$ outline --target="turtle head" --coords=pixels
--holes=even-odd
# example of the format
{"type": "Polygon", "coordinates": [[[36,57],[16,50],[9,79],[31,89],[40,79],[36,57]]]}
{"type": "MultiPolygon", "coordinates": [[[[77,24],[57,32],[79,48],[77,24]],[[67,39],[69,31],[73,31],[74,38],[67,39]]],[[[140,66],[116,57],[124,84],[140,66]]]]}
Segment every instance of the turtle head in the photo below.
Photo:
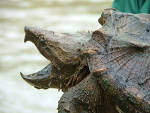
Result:
{"type": "Polygon", "coordinates": [[[22,78],[27,82],[35,87],[40,89],[55,88],[65,90],[69,87],[71,87],[78,83],[85,77],[89,74],[89,70],[84,55],[81,54],[84,47],[91,37],[91,33],[78,33],[72,34],[62,33],[58,33],[51,31],[44,30],[39,28],[31,27],[25,27],[25,37],[24,41],[30,41],[35,44],[35,45],[41,54],[50,61],[50,64],[40,71],[36,73],[28,75],[24,75],[21,73],[22,78]]]}

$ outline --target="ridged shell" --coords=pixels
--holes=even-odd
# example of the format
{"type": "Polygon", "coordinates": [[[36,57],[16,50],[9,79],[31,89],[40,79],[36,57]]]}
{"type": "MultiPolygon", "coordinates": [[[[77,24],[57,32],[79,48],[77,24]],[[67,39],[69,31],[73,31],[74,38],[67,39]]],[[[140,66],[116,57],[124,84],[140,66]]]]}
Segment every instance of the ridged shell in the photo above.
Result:
{"type": "MultiPolygon", "coordinates": [[[[144,17],[140,18],[140,16],[139,15],[129,14],[112,11],[112,12],[107,18],[106,22],[103,26],[103,27],[93,33],[93,39],[97,41],[99,44],[103,46],[103,48],[100,48],[97,54],[92,55],[88,58],[88,62],[89,66],[91,72],[95,73],[99,73],[99,76],[107,75],[109,79],[110,78],[126,92],[130,94],[136,98],[136,99],[140,99],[150,104],[150,23],[150,19],[149,17],[149,21],[143,21],[144,17]],[[105,51],[101,52],[101,49],[105,49],[105,51]]],[[[148,14],[142,14],[146,19],[147,15],[148,14]]]]}

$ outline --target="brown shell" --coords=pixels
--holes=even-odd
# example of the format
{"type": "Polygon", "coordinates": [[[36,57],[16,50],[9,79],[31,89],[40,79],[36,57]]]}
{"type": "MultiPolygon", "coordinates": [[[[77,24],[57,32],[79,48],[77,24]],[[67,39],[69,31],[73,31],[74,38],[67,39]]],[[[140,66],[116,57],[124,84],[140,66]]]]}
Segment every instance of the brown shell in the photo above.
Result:
{"type": "Polygon", "coordinates": [[[130,102],[133,106],[141,111],[148,113],[150,112],[150,15],[146,14],[142,14],[142,17],[139,15],[130,14],[117,12],[111,9],[110,8],[109,15],[107,13],[103,13],[106,14],[105,18],[106,19],[104,24],[103,27],[93,33],[93,37],[92,38],[98,42],[102,46],[97,53],[98,54],[91,55],[88,59],[88,63],[90,71],[95,73],[101,77],[100,82],[105,90],[111,92],[113,96],[114,95],[119,97],[116,98],[119,99],[123,101],[128,101],[128,105],[130,102]],[[102,51],[100,51],[104,49],[106,50],[102,51]],[[107,80],[107,85],[106,83],[107,80]],[[133,99],[128,99],[131,98],[133,99]]]}

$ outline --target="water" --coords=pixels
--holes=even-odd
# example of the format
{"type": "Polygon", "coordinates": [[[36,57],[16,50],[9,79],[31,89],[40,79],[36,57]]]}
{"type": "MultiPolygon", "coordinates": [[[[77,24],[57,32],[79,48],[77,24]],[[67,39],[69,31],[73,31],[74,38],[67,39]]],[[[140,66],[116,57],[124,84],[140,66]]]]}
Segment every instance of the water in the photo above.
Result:
{"type": "Polygon", "coordinates": [[[62,92],[55,89],[42,90],[38,90],[32,87],[22,80],[19,74],[20,71],[26,74],[32,73],[37,71],[41,69],[49,63],[37,50],[33,44],[29,43],[23,43],[23,39],[24,35],[23,27],[26,25],[32,26],[36,26],[50,30],[61,32],[91,31],[99,28],[100,26],[97,21],[100,16],[101,10],[107,7],[111,7],[111,0],[51,0],[0,0],[0,113],[57,113],[57,109],[58,101],[62,94],[62,92]]]}

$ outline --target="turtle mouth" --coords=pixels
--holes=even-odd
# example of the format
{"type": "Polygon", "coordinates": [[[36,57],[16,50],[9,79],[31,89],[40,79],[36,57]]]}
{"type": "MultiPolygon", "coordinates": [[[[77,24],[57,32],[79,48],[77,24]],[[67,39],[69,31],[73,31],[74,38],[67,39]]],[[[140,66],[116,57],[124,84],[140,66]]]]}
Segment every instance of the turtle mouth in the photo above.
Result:
{"type": "MultiPolygon", "coordinates": [[[[54,67],[51,63],[45,67],[41,70],[35,73],[27,75],[24,75],[24,74],[20,72],[21,77],[28,83],[38,89],[44,89],[53,88],[57,88],[58,86],[57,81],[53,79],[54,77],[54,71],[51,70],[54,70],[56,71],[56,67],[55,70],[54,67]]],[[[25,35],[24,42],[30,41],[31,42],[35,44],[35,45],[39,50],[42,55],[49,60],[50,58],[49,59],[49,54],[44,50],[45,42],[43,39],[43,34],[47,32],[38,28],[30,27],[25,26],[24,31],[25,31],[25,35]]]]}
{"type": "Polygon", "coordinates": [[[26,75],[20,73],[21,77],[28,83],[36,88],[41,89],[55,88],[64,90],[77,84],[81,81],[90,73],[89,69],[85,62],[83,63],[81,63],[81,61],[83,62],[83,59],[78,62],[76,63],[70,64],[65,64],[54,55],[53,54],[53,50],[50,50],[54,48],[55,47],[47,47],[46,42],[44,39],[48,33],[53,35],[53,32],[49,31],[47,31],[32,27],[26,27],[24,28],[25,32],[25,37],[24,42],[30,41],[35,44],[41,54],[46,58],[52,62],[44,68],[42,70],[32,74],[26,75]]]}

